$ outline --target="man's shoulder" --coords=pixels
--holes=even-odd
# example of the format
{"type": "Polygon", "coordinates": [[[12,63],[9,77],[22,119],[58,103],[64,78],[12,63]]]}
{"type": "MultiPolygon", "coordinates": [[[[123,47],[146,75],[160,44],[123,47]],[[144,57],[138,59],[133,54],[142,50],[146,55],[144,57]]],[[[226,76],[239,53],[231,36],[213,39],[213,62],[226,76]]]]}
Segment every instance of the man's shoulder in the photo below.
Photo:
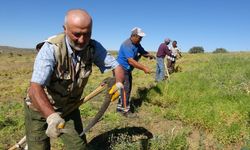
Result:
{"type": "Polygon", "coordinates": [[[168,47],[165,43],[161,43],[160,46],[162,48],[168,48],[168,47]]]}
{"type": "Polygon", "coordinates": [[[90,44],[96,48],[98,48],[103,47],[101,43],[98,41],[94,39],[90,39],[90,44]]]}
{"type": "Polygon", "coordinates": [[[128,47],[133,45],[130,39],[126,39],[122,44],[122,46],[127,46],[128,47]]]}
{"type": "Polygon", "coordinates": [[[36,45],[36,50],[39,51],[40,51],[40,50],[45,43],[49,45],[57,44],[55,45],[62,43],[63,40],[64,42],[65,34],[63,33],[59,33],[61,34],[57,34],[49,37],[45,40],[41,42],[36,45]]]}
{"type": "Polygon", "coordinates": [[[163,49],[167,47],[168,46],[164,43],[161,43],[159,47],[159,49],[163,49]]]}
{"type": "Polygon", "coordinates": [[[64,33],[59,33],[61,34],[54,35],[48,38],[46,41],[50,43],[55,44],[60,43],[64,41],[65,35],[64,33]]]}
{"type": "Polygon", "coordinates": [[[128,39],[124,41],[121,45],[121,49],[119,50],[129,50],[133,49],[134,45],[132,43],[130,39],[128,39]]]}
{"type": "Polygon", "coordinates": [[[93,44],[101,43],[99,42],[98,41],[94,39],[90,39],[90,43],[93,44]]]}

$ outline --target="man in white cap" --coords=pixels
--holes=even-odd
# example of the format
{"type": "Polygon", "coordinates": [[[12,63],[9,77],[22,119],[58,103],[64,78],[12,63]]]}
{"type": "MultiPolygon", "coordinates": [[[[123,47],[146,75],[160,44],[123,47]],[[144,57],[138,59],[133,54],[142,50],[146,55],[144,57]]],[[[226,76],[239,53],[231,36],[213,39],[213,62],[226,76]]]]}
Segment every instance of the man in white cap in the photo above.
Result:
{"type": "Polygon", "coordinates": [[[124,83],[125,95],[121,95],[120,99],[119,99],[117,107],[117,111],[122,113],[125,117],[131,117],[136,116],[131,113],[130,108],[130,97],[132,86],[132,70],[135,68],[139,69],[143,71],[147,74],[151,73],[151,69],[146,66],[138,62],[138,61],[141,56],[148,57],[151,59],[155,58],[155,56],[149,53],[142,47],[140,43],[142,39],[146,34],[143,32],[141,28],[136,27],[132,29],[130,38],[126,40],[121,44],[117,58],[118,63],[122,66],[125,71],[124,72],[124,83]]]}
{"type": "MultiPolygon", "coordinates": [[[[155,81],[157,82],[161,81],[165,79],[165,72],[164,59],[167,54],[167,59],[173,61],[175,60],[174,56],[173,56],[171,51],[168,46],[171,41],[169,38],[166,38],[164,41],[164,43],[161,43],[158,49],[156,57],[157,62],[156,69],[156,74],[155,81]]],[[[171,72],[171,70],[168,71],[171,72]]]]}

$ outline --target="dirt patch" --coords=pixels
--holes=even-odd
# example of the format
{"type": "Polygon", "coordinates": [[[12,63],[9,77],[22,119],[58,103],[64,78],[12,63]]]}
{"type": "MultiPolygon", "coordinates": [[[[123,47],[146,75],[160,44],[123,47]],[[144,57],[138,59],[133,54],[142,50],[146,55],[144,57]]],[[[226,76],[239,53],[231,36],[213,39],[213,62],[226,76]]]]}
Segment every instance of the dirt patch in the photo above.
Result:
{"type": "MultiPolygon", "coordinates": [[[[125,132],[130,133],[136,134],[137,133],[142,133],[142,135],[149,134],[153,135],[152,136],[152,137],[156,136],[160,136],[169,135],[173,137],[187,128],[191,128],[186,126],[180,121],[178,120],[168,120],[159,115],[153,113],[143,106],[138,111],[137,113],[136,113],[138,117],[136,118],[126,118],[122,116],[120,117],[121,121],[117,124],[112,127],[110,124],[105,124],[105,122],[100,121],[100,122],[96,124],[94,128],[91,129],[90,133],[87,134],[88,140],[89,142],[93,143],[93,142],[105,137],[106,138],[109,136],[114,136],[114,134],[117,134],[125,132]]],[[[201,147],[200,142],[201,136],[199,130],[195,129],[192,129],[187,139],[190,149],[197,149],[201,147]]],[[[112,110],[115,110],[115,105],[113,105],[109,109],[110,112],[117,113],[112,110]]],[[[209,141],[208,144],[210,143],[209,141]]]]}

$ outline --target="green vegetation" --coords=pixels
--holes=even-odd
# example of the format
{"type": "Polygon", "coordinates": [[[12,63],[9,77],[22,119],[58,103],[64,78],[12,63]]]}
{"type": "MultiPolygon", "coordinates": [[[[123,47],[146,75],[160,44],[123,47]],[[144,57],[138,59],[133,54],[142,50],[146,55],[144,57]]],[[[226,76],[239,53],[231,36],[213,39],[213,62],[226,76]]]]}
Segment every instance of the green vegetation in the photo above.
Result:
{"type": "Polygon", "coordinates": [[[212,52],[215,53],[227,53],[227,50],[224,48],[216,48],[216,50],[212,52]]]}
{"type": "Polygon", "coordinates": [[[192,47],[189,51],[190,54],[200,53],[204,53],[204,48],[200,46],[196,46],[192,47]]]}
{"type": "MultiPolygon", "coordinates": [[[[115,113],[116,103],[112,103],[101,121],[94,126],[87,134],[87,138],[90,146],[94,149],[102,148],[123,149],[202,149],[250,149],[250,105],[249,101],[250,93],[250,68],[248,67],[250,63],[250,53],[217,53],[215,54],[184,54],[182,59],[177,60],[177,65],[181,67],[181,71],[171,75],[170,79],[159,83],[154,83],[154,74],[146,75],[141,71],[135,69],[133,73],[133,81],[132,98],[134,111],[138,114],[139,118],[133,119],[125,118],[117,113],[115,113]]],[[[14,144],[24,136],[24,125],[23,102],[32,72],[32,68],[35,54],[30,52],[21,54],[15,53],[0,53],[0,81],[1,79],[0,88],[0,149],[6,149],[14,144]]],[[[99,96],[81,106],[81,114],[85,125],[95,114],[101,105],[103,96],[99,96]]],[[[106,76],[113,76],[111,72],[103,75],[99,73],[98,69],[94,67],[93,73],[84,91],[85,95],[95,89],[106,76]]],[[[63,149],[63,143],[59,140],[53,140],[52,145],[54,150],[63,149]]],[[[155,61],[142,58],[141,62],[147,64],[155,70],[155,61]]]]}
{"type": "Polygon", "coordinates": [[[206,130],[212,133],[219,142],[226,144],[247,140],[249,140],[250,133],[249,122],[249,115],[250,105],[249,101],[250,77],[250,68],[245,65],[250,63],[250,57],[249,53],[244,53],[236,54],[218,55],[213,55],[209,54],[203,55],[199,55],[195,58],[191,58],[196,64],[183,64],[184,71],[173,75],[167,84],[163,82],[147,92],[147,95],[149,103],[155,104],[160,107],[165,107],[165,116],[168,119],[178,119],[186,123],[206,130]],[[158,91],[153,89],[161,89],[159,93],[158,91]]]}

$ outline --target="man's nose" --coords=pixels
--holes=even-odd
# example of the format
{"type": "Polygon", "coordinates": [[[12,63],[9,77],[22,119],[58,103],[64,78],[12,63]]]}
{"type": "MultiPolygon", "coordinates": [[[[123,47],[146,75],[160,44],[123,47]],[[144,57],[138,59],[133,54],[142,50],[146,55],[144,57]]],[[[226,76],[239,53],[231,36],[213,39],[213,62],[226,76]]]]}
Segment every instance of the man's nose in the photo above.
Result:
{"type": "Polygon", "coordinates": [[[78,43],[82,43],[81,44],[85,42],[86,40],[86,39],[82,34],[78,39],[78,43]]]}

